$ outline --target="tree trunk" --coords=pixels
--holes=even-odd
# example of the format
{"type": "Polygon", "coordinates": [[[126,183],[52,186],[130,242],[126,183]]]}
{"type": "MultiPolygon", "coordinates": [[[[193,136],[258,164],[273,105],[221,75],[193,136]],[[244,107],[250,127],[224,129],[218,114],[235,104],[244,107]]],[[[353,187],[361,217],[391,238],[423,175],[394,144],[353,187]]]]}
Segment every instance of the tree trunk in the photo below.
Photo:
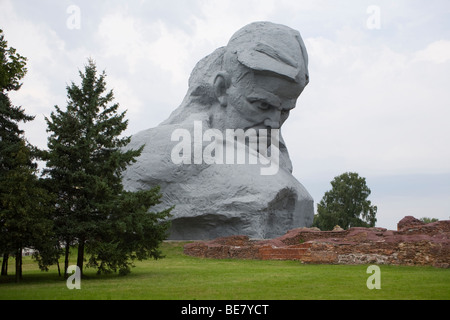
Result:
{"type": "MultiPolygon", "coordinates": [[[[58,276],[61,277],[61,273],[59,261],[59,257],[60,257],[59,253],[58,254],[56,257],[56,261],[58,272],[58,276]]],[[[59,243],[58,245],[55,246],[55,249],[59,252],[60,247],[59,243]]]]}
{"type": "Polygon", "coordinates": [[[61,277],[61,272],[60,268],[59,261],[57,258],[56,262],[58,271],[58,276],[61,277]]]}
{"type": "Polygon", "coordinates": [[[66,279],[68,278],[67,271],[69,264],[70,245],[70,241],[66,241],[65,248],[65,252],[64,269],[64,278],[66,279]]]}
{"type": "Polygon", "coordinates": [[[78,248],[78,252],[77,265],[79,268],[81,277],[83,274],[84,254],[84,252],[85,240],[79,240],[78,248]]]}
{"type": "Polygon", "coordinates": [[[4,253],[3,257],[1,273],[2,276],[7,276],[8,267],[8,263],[9,255],[8,253],[4,253]]]}
{"type": "Polygon", "coordinates": [[[15,260],[16,260],[15,269],[15,281],[18,282],[21,280],[22,280],[22,249],[21,247],[17,249],[15,260]]]}

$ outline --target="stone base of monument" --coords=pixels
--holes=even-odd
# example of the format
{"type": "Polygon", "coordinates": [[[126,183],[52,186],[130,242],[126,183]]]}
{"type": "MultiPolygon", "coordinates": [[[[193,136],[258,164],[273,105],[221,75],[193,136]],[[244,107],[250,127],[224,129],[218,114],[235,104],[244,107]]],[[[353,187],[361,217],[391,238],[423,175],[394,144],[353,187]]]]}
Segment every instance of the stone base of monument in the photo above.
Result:
{"type": "Polygon", "coordinates": [[[205,258],[226,259],[232,258],[241,259],[282,260],[297,260],[304,263],[321,264],[380,264],[403,265],[426,265],[443,268],[450,268],[450,220],[441,221],[426,224],[408,215],[399,222],[397,231],[389,230],[382,228],[365,228],[357,227],[346,230],[321,231],[316,228],[300,228],[292,230],[280,237],[269,240],[252,240],[245,236],[234,236],[218,238],[211,241],[202,241],[186,244],[183,252],[188,255],[205,258]]]}

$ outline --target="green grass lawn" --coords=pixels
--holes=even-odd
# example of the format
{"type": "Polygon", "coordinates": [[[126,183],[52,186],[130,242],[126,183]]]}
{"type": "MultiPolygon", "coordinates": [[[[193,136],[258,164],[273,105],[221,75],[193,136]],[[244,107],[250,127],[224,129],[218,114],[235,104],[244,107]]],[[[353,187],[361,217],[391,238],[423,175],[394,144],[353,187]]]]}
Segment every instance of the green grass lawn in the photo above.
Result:
{"type": "MultiPolygon", "coordinates": [[[[130,275],[122,276],[115,274],[97,276],[95,269],[85,269],[86,277],[81,280],[81,290],[68,290],[65,280],[59,277],[55,266],[48,272],[39,271],[37,263],[28,257],[24,257],[23,274],[23,282],[14,283],[14,260],[10,259],[10,276],[0,278],[0,299],[138,299],[189,300],[193,299],[228,300],[269,300],[330,299],[450,299],[450,270],[430,267],[413,267],[380,265],[381,273],[381,289],[369,290],[366,285],[367,278],[371,275],[366,273],[368,265],[305,265],[295,261],[220,260],[196,258],[183,255],[182,250],[183,243],[169,242],[163,244],[162,248],[166,258],[158,260],[150,260],[137,262],[130,275]]],[[[75,256],[70,263],[75,264],[75,256]]]]}

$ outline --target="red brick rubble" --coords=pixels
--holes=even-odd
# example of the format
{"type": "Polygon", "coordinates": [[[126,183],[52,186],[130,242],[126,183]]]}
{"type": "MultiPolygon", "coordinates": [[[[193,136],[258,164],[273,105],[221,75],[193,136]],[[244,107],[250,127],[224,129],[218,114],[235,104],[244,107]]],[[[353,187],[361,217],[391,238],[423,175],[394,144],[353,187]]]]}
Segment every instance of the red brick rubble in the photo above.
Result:
{"type": "Polygon", "coordinates": [[[184,248],[184,253],[191,256],[207,258],[226,259],[234,258],[239,259],[284,260],[297,260],[304,263],[321,264],[381,264],[404,265],[426,265],[444,268],[450,268],[450,243],[449,239],[450,227],[450,220],[440,221],[426,224],[408,215],[397,224],[397,231],[388,230],[384,228],[370,228],[356,227],[345,230],[338,228],[332,231],[321,231],[316,228],[300,228],[291,230],[281,237],[268,240],[252,240],[245,236],[232,236],[219,238],[209,241],[202,241],[186,244],[184,248]]]}

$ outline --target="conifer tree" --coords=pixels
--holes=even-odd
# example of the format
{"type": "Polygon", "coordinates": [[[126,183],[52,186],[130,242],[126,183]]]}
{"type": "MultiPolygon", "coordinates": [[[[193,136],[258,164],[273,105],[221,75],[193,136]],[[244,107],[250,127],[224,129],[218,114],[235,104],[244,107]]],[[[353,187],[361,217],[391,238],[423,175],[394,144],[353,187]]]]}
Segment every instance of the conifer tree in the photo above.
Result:
{"type": "Polygon", "coordinates": [[[10,169],[15,166],[14,159],[11,155],[17,153],[22,147],[22,143],[24,131],[19,128],[19,123],[33,120],[34,117],[26,114],[22,108],[13,105],[8,95],[10,91],[18,91],[22,85],[20,82],[27,72],[26,65],[26,58],[17,53],[13,47],[7,48],[7,42],[4,38],[3,32],[0,28],[0,120],[0,178],[4,177],[10,169]]]}
{"type": "Polygon", "coordinates": [[[43,246],[47,240],[51,238],[52,223],[50,219],[50,211],[49,209],[50,197],[46,189],[42,188],[36,173],[36,169],[29,165],[30,151],[26,146],[24,141],[22,141],[20,150],[12,156],[15,166],[9,170],[2,182],[2,209],[1,216],[6,238],[7,248],[14,251],[16,263],[16,272],[15,270],[16,282],[22,278],[22,249],[26,247],[38,249],[43,246]]]}
{"type": "Polygon", "coordinates": [[[72,82],[67,88],[68,105],[66,110],[62,110],[57,105],[47,120],[49,136],[48,140],[47,165],[46,173],[54,192],[57,196],[56,211],[54,220],[56,233],[66,246],[65,274],[68,266],[69,245],[77,244],[78,248],[77,266],[83,271],[86,250],[91,254],[90,266],[98,266],[99,271],[128,269],[128,259],[136,257],[130,250],[136,250],[135,246],[127,248],[121,233],[116,233],[118,226],[125,226],[124,234],[137,233],[148,228],[155,231],[154,237],[159,241],[144,244],[144,252],[153,252],[164,238],[167,224],[162,221],[168,216],[170,210],[158,214],[147,213],[148,209],[159,201],[159,189],[155,188],[151,190],[143,192],[145,201],[136,206],[133,201],[140,201],[139,197],[123,191],[121,172],[142,152],[143,146],[137,150],[122,150],[130,142],[130,137],[121,137],[122,132],[127,128],[128,121],[124,119],[126,112],[118,113],[119,104],[113,102],[114,98],[112,90],[106,92],[105,71],[98,76],[95,63],[90,59],[85,67],[84,73],[80,71],[81,85],[79,86],[72,82]],[[144,217],[135,223],[126,224],[140,214],[144,217]],[[121,256],[112,256],[112,252],[121,253],[121,256]],[[122,250],[111,250],[115,246],[122,250]],[[157,224],[162,228],[157,230],[157,224]]]}
{"type": "Polygon", "coordinates": [[[9,254],[14,253],[16,260],[16,282],[22,278],[22,248],[27,247],[35,247],[44,243],[51,229],[51,222],[49,218],[48,204],[49,196],[37,177],[37,166],[34,161],[37,156],[37,149],[28,144],[24,136],[24,131],[18,127],[21,122],[31,121],[35,118],[26,114],[22,108],[13,105],[8,95],[9,92],[19,90],[22,84],[21,79],[26,75],[26,58],[17,53],[13,47],[8,48],[2,30],[0,30],[0,172],[0,251],[3,255],[2,270],[1,274],[6,275],[9,254]]]}

